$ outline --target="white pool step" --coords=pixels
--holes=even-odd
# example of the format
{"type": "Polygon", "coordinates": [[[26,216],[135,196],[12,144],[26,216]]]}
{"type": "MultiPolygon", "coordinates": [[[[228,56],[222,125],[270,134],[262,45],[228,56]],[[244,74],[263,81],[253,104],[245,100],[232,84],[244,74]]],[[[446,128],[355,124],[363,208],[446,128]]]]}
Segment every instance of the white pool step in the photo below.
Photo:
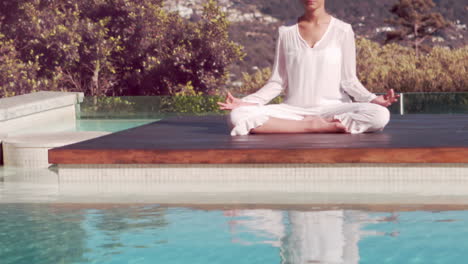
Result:
{"type": "Polygon", "coordinates": [[[3,156],[4,166],[8,166],[30,168],[46,168],[53,164],[48,163],[48,149],[58,147],[75,143],[110,134],[112,132],[92,131],[79,131],[77,132],[66,132],[44,133],[36,133],[16,135],[10,135],[3,139],[3,156]]]}
{"type": "Polygon", "coordinates": [[[76,123],[77,107],[79,110],[79,103],[83,101],[84,93],[80,92],[41,91],[4,98],[0,98],[0,166],[5,163],[3,154],[5,146],[2,145],[6,138],[14,135],[45,132],[74,131],[76,127],[76,123]],[[52,126],[54,131],[49,131],[52,126]]]}
{"type": "Polygon", "coordinates": [[[41,91],[5,98],[0,98],[0,134],[9,134],[24,130],[32,130],[52,124],[60,124],[67,123],[74,124],[76,117],[76,105],[83,101],[83,93],[47,91],[41,91]]]}

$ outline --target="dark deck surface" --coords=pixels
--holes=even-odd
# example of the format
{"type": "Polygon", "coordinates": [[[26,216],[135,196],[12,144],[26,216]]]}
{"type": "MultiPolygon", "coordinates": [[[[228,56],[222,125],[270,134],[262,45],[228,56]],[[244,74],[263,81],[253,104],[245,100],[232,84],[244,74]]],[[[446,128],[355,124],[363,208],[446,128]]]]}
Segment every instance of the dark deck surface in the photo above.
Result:
{"type": "Polygon", "coordinates": [[[371,133],[353,134],[332,133],[294,134],[252,134],[244,136],[230,136],[230,129],[227,124],[227,116],[182,116],[170,118],[89,140],[49,150],[49,162],[56,164],[129,164],[150,163],[154,164],[185,163],[361,163],[468,163],[468,115],[447,114],[433,115],[413,114],[415,115],[392,115],[390,122],[383,131],[371,133]]]}

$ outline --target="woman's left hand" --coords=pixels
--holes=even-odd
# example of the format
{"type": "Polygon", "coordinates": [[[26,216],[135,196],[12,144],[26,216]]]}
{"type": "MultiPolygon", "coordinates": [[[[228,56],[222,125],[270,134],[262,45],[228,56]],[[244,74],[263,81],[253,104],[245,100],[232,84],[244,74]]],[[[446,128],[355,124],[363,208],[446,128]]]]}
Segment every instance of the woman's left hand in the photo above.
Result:
{"type": "Polygon", "coordinates": [[[398,98],[401,96],[399,94],[395,94],[393,89],[391,89],[387,91],[387,94],[383,95],[381,95],[369,102],[377,104],[387,107],[391,105],[391,104],[398,101],[398,98]]]}

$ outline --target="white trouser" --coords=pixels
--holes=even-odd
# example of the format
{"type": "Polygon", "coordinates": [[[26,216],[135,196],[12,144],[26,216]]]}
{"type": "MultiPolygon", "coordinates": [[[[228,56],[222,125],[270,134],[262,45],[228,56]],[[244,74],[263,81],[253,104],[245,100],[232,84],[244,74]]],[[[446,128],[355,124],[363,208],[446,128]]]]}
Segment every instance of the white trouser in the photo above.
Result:
{"type": "Polygon", "coordinates": [[[390,119],[390,111],[385,107],[374,103],[364,102],[346,102],[331,105],[319,106],[306,108],[294,106],[282,103],[278,104],[243,106],[233,109],[229,116],[229,120],[231,131],[231,136],[244,135],[249,134],[251,129],[261,125],[267,121],[269,117],[273,117],[292,120],[302,120],[305,115],[318,115],[324,118],[332,117],[339,120],[353,134],[368,132],[373,132],[382,130],[386,126],[390,119]]]}

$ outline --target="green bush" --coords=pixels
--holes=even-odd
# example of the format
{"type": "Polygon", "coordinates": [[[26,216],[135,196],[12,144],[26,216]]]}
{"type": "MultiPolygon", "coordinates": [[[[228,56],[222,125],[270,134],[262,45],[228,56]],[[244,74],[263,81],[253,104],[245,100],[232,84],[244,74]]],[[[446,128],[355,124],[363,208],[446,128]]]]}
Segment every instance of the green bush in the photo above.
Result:
{"type": "MultiPolygon", "coordinates": [[[[71,91],[82,91],[88,96],[182,95],[189,85],[197,93],[222,96],[228,80],[230,66],[245,56],[242,46],[230,40],[228,33],[229,23],[215,0],[206,0],[203,11],[197,19],[184,19],[174,12],[167,12],[162,8],[163,0],[117,0],[113,1],[101,0],[4,0],[0,9],[0,97],[17,95],[42,90],[71,91]]],[[[428,54],[416,57],[413,49],[396,44],[381,45],[362,37],[357,37],[357,74],[362,83],[372,92],[383,93],[392,88],[397,92],[445,92],[468,91],[467,85],[468,47],[449,49],[435,46],[428,54]]],[[[261,88],[272,74],[269,68],[264,68],[253,74],[244,73],[242,77],[244,84],[241,88],[232,88],[233,94],[237,96],[249,94],[261,88]]],[[[195,101],[179,97],[179,109],[195,101]]],[[[201,112],[207,106],[200,106],[201,112]]],[[[274,103],[283,100],[279,97],[274,103]]]]}
{"type": "Polygon", "coordinates": [[[37,61],[33,61],[23,62],[19,57],[18,52],[13,44],[13,39],[6,39],[5,36],[0,33],[0,97],[4,97],[13,96],[21,94],[33,92],[41,86],[40,80],[37,79],[36,73],[39,67],[37,61]]]}
{"type": "Polygon", "coordinates": [[[175,12],[167,12],[162,8],[163,0],[113,0],[47,0],[4,0],[0,9],[0,33],[2,33],[2,67],[12,70],[0,77],[1,97],[25,93],[39,89],[77,91],[84,92],[86,96],[149,95],[171,95],[177,93],[179,88],[191,81],[195,90],[208,94],[216,93],[218,88],[226,83],[229,75],[228,66],[244,57],[242,47],[229,39],[227,17],[214,0],[206,0],[199,20],[195,21],[184,19],[175,12]]]}
{"type": "Polygon", "coordinates": [[[218,96],[178,94],[174,96],[151,96],[107,97],[85,97],[83,102],[80,106],[80,116],[83,118],[114,118],[118,117],[123,118],[160,118],[169,115],[185,115],[225,114],[229,111],[219,109],[217,101],[224,101],[224,97],[218,96]]]}
{"type": "Polygon", "coordinates": [[[449,49],[437,46],[427,53],[416,57],[414,49],[402,46],[394,43],[381,46],[377,43],[364,38],[358,38],[357,43],[357,68],[358,76],[361,81],[370,91],[383,93],[392,88],[397,92],[457,92],[468,91],[468,75],[466,71],[468,64],[468,46],[456,49],[449,49]]]}

